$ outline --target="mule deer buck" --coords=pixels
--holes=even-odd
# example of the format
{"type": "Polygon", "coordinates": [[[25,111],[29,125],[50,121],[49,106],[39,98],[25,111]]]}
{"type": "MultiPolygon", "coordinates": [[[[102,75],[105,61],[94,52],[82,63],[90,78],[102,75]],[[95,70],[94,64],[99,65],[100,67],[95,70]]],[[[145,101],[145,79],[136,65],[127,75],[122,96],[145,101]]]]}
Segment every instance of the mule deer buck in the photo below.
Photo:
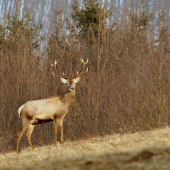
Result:
{"type": "MultiPolygon", "coordinates": [[[[51,65],[54,67],[57,74],[52,73],[54,74],[53,75],[60,78],[62,83],[66,83],[69,87],[69,92],[64,94],[65,95],[51,97],[46,99],[37,100],[31,101],[29,101],[22,105],[18,110],[19,117],[21,117],[22,121],[22,126],[21,130],[17,133],[17,153],[21,152],[20,151],[20,141],[22,136],[26,131],[26,136],[33,150],[34,146],[31,139],[31,135],[36,124],[41,124],[53,121],[55,122],[54,129],[55,129],[54,140],[54,145],[56,144],[59,126],[60,126],[61,132],[61,143],[65,142],[64,141],[64,131],[63,120],[68,113],[71,106],[74,104],[75,100],[75,84],[79,82],[82,75],[86,74],[88,70],[88,69],[84,72],[80,74],[75,75],[71,80],[68,78],[64,76],[60,76],[57,72],[56,65],[57,65],[57,61],[55,61],[54,65],[51,65]]],[[[85,60],[81,59],[84,69],[88,62],[89,61],[85,62],[83,61],[85,60]]]]}

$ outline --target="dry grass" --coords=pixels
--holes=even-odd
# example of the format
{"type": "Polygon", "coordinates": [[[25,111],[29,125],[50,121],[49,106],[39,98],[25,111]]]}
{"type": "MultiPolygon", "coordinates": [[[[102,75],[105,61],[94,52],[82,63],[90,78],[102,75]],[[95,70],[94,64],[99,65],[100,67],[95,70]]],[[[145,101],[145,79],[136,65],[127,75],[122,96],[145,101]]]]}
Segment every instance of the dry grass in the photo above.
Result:
{"type": "MultiPolygon", "coordinates": [[[[92,7],[93,14],[90,20],[94,20],[94,15],[98,18],[88,29],[86,22],[84,26],[87,30],[88,34],[84,33],[80,36],[80,28],[76,29],[78,21],[70,20],[75,30],[66,22],[64,14],[60,16],[63,20],[60,25],[55,27],[55,33],[50,32],[40,38],[41,26],[38,24],[33,24],[36,19],[34,15],[31,17],[33,21],[30,22],[30,17],[23,11],[21,20],[16,19],[20,13],[18,8],[19,0],[15,4],[17,7],[18,11],[14,12],[11,17],[4,18],[4,25],[0,26],[0,147],[0,153],[6,153],[16,149],[16,135],[21,127],[21,119],[18,118],[17,109],[27,101],[47,98],[51,96],[63,94],[66,88],[59,79],[50,74],[54,71],[51,65],[55,59],[58,60],[57,70],[59,74],[65,73],[70,79],[78,72],[83,71],[79,58],[89,59],[88,67],[89,69],[88,74],[82,77],[81,81],[76,87],[76,100],[64,122],[66,140],[78,140],[89,137],[108,135],[118,133],[132,133],[140,131],[152,130],[160,127],[170,126],[170,59],[169,55],[170,51],[170,30],[168,18],[170,13],[168,9],[158,16],[155,10],[150,13],[141,13],[138,3],[131,8],[124,9],[120,20],[113,16],[113,25],[105,18],[106,23],[105,26],[100,14],[98,16],[92,7]],[[158,21],[163,21],[162,29],[158,21]],[[154,12],[156,16],[152,18],[154,12]],[[97,28],[96,24],[100,25],[97,28]]],[[[39,146],[51,144],[53,137],[54,129],[51,123],[45,125],[37,126],[34,131],[32,136],[34,143],[39,146]]],[[[23,138],[22,147],[28,145],[27,140],[23,138]]],[[[82,15],[78,9],[76,13],[82,15]]],[[[113,11],[119,11],[116,7],[113,11]]],[[[95,9],[101,9],[96,6],[95,9]]],[[[107,6],[103,12],[106,12],[107,6]]]]}
{"type": "Polygon", "coordinates": [[[0,169],[40,169],[105,169],[158,169],[170,169],[170,128],[166,128],[162,129],[158,129],[153,131],[141,132],[130,134],[123,134],[125,135],[118,134],[101,137],[93,138],[86,140],[72,141],[68,141],[63,144],[59,144],[56,146],[50,146],[38,147],[33,151],[29,148],[22,151],[19,155],[15,152],[0,155],[0,169]]]}

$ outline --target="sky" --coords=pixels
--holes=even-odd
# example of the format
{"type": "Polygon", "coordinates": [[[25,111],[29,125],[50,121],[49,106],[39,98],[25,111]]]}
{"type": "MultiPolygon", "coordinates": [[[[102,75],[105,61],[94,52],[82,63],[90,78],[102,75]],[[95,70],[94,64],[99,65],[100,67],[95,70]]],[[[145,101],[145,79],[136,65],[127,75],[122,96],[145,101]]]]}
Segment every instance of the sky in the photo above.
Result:
{"type": "MultiPolygon", "coordinates": [[[[30,2],[32,1],[32,13],[34,17],[36,23],[44,24],[44,30],[42,30],[46,33],[53,31],[54,31],[54,23],[55,19],[54,10],[58,10],[58,6],[60,1],[60,11],[65,5],[64,15],[68,17],[70,17],[71,9],[71,4],[74,0],[21,0],[21,16],[22,18],[22,14],[28,10],[30,6],[30,2]]],[[[114,16],[114,20],[115,19],[119,20],[120,19],[122,15],[124,10],[128,8],[133,10],[134,6],[139,8],[140,6],[140,1],[142,0],[98,0],[102,6],[104,3],[108,3],[108,8],[111,8],[113,5],[115,10],[114,16]]],[[[4,21],[4,17],[5,19],[9,13],[11,16],[17,4],[17,0],[0,0],[0,25],[4,21]]],[[[164,8],[169,11],[170,7],[170,3],[169,0],[144,0],[144,4],[145,6],[146,12],[156,11],[160,11],[162,6],[162,2],[164,2],[164,8]]],[[[83,0],[78,0],[79,3],[82,4],[83,0]]]]}

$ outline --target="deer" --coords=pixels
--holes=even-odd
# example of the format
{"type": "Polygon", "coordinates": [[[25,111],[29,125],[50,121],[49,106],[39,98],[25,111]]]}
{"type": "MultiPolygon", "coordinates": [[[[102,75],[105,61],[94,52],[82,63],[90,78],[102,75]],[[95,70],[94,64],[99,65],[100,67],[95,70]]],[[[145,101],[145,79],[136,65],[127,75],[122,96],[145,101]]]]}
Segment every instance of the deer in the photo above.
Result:
{"type": "MultiPolygon", "coordinates": [[[[34,147],[31,139],[31,135],[34,129],[35,125],[40,124],[48,123],[49,122],[54,121],[54,145],[56,145],[59,127],[60,127],[61,135],[61,143],[64,143],[64,126],[63,122],[64,118],[68,115],[69,110],[73,105],[75,101],[75,85],[80,81],[81,77],[82,76],[88,72],[88,66],[87,69],[83,73],[79,74],[78,73],[71,79],[70,79],[63,74],[63,76],[59,75],[57,71],[56,64],[57,66],[58,61],[55,60],[54,64],[50,64],[54,67],[56,74],[53,71],[52,73],[54,76],[60,78],[61,82],[68,85],[68,87],[67,92],[62,95],[58,96],[53,96],[45,99],[35,100],[28,101],[24,104],[18,109],[18,114],[22,121],[22,127],[18,133],[17,134],[17,153],[20,153],[20,142],[23,134],[25,133],[25,134],[32,149],[33,151],[35,147],[34,147]]],[[[88,58],[86,63],[83,59],[79,59],[83,65],[84,70],[87,63],[88,63],[88,58]]]]}

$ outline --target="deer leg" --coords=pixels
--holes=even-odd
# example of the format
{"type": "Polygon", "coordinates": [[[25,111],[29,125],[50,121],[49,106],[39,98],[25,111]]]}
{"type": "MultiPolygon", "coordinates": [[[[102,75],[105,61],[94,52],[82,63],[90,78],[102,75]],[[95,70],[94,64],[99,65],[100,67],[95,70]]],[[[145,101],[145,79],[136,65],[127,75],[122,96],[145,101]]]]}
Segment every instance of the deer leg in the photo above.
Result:
{"type": "Polygon", "coordinates": [[[25,132],[30,124],[30,121],[23,119],[22,120],[22,126],[21,130],[17,133],[17,153],[20,153],[20,141],[22,136],[25,132]]]}
{"type": "Polygon", "coordinates": [[[22,131],[22,129],[20,129],[20,130],[17,134],[17,153],[20,153],[20,141],[23,134],[22,131]]]}
{"type": "Polygon", "coordinates": [[[59,119],[55,120],[55,128],[54,141],[54,145],[56,145],[58,133],[59,125],[59,120],[57,120],[59,119]]]}
{"type": "Polygon", "coordinates": [[[34,129],[35,125],[32,125],[30,124],[26,132],[26,136],[29,142],[32,149],[33,151],[35,147],[34,146],[31,139],[31,135],[34,129]]]}
{"type": "Polygon", "coordinates": [[[63,119],[60,119],[60,123],[61,135],[61,143],[64,143],[64,128],[63,119]]]}

